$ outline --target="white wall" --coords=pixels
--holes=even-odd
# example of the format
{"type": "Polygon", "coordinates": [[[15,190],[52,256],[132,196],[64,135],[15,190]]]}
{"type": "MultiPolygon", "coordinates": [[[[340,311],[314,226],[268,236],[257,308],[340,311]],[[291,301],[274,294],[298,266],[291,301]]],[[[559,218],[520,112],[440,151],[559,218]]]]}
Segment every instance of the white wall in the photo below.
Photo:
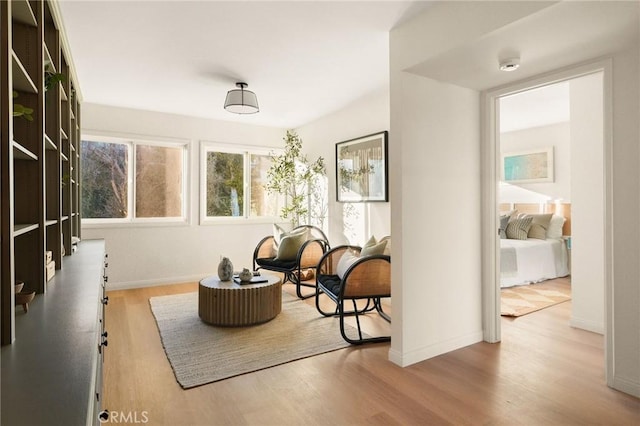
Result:
{"type": "MultiPolygon", "coordinates": [[[[549,125],[507,132],[500,134],[500,148],[502,153],[525,151],[550,147],[554,147],[554,182],[516,184],[518,186],[537,193],[546,195],[553,199],[561,199],[565,202],[571,202],[571,179],[570,148],[571,136],[569,122],[563,122],[549,125]]],[[[501,200],[501,202],[520,202],[517,200],[501,200]]]]}
{"type": "Polygon", "coordinates": [[[571,119],[570,123],[571,151],[571,197],[572,235],[571,264],[572,310],[570,325],[603,334],[604,330],[604,284],[605,280],[604,251],[604,178],[603,87],[602,72],[570,80],[570,103],[571,119]]]}
{"type": "MultiPolygon", "coordinates": [[[[353,228],[352,232],[346,231],[344,221],[346,204],[336,202],[336,164],[335,149],[336,143],[375,133],[389,129],[390,122],[389,105],[389,91],[387,86],[351,104],[340,110],[297,129],[303,141],[303,148],[311,160],[320,156],[324,157],[327,167],[329,208],[328,213],[328,237],[332,246],[348,243],[362,245],[372,234],[378,238],[390,234],[390,202],[357,203],[350,204],[356,214],[349,218],[353,228]],[[349,238],[352,233],[356,235],[349,238]]],[[[389,146],[394,143],[393,134],[389,135],[389,146]]]]}
{"type": "MultiPolygon", "coordinates": [[[[411,162],[413,153],[423,153],[425,143],[431,156],[429,163],[452,163],[449,143],[466,164],[467,155],[478,166],[481,161],[473,145],[478,143],[479,127],[475,134],[463,135],[477,118],[479,104],[473,111],[462,92],[452,87],[440,87],[431,82],[405,75],[403,71],[440,53],[452,50],[467,40],[479,39],[490,31],[534,12],[536,7],[547,7],[545,2],[440,2],[419,17],[393,30],[390,35],[391,129],[394,139],[390,155],[391,170],[392,232],[394,236],[394,265],[392,272],[394,305],[390,359],[402,365],[428,358],[430,350],[419,353],[416,348],[434,347],[433,353],[444,352],[463,345],[461,329],[450,325],[445,309],[455,307],[455,303],[443,296],[449,292],[470,291],[462,302],[471,309],[455,319],[472,333],[479,322],[477,307],[481,301],[478,279],[468,287],[457,283],[462,271],[468,269],[480,276],[478,264],[481,256],[477,237],[471,234],[469,241],[470,247],[461,254],[448,249],[444,240],[438,248],[416,242],[414,236],[420,228],[441,226],[446,215],[446,225],[473,219],[473,211],[479,211],[480,203],[462,208],[454,207],[439,215],[424,210],[422,199],[440,193],[429,181],[412,193],[404,189],[412,177],[411,162]],[[425,259],[436,257],[448,266],[456,261],[456,268],[444,276],[445,282],[436,282],[443,270],[436,264],[434,270],[424,267],[425,259]],[[456,136],[443,142],[436,136],[445,129],[456,136]],[[418,104],[410,94],[414,88],[427,105],[418,104]],[[440,304],[433,314],[429,312],[435,295],[440,304]],[[421,330],[439,324],[431,337],[421,330]],[[425,110],[441,119],[438,123],[424,115],[425,110]],[[420,264],[415,264],[414,252],[421,252],[420,264]],[[448,113],[443,116],[432,105],[439,101],[438,108],[448,113]],[[425,120],[432,125],[428,128],[419,123],[425,120]],[[419,136],[414,132],[421,128],[425,133],[419,136]]],[[[611,177],[604,183],[612,213],[605,224],[607,260],[612,266],[612,282],[606,282],[609,309],[606,313],[607,331],[606,375],[609,386],[640,397],[640,251],[640,86],[639,30],[636,26],[630,50],[616,53],[620,46],[608,44],[613,60],[612,91],[613,110],[609,111],[612,123],[611,177]]],[[[458,192],[479,201],[480,187],[472,188],[469,175],[455,176],[445,171],[440,182],[450,189],[449,182],[458,179],[462,186],[458,192]]],[[[483,58],[469,58],[468,69],[472,70],[483,58]]],[[[554,71],[554,64],[544,63],[548,72],[554,71]]],[[[443,206],[442,200],[436,200],[434,205],[443,206]]],[[[512,41],[504,39],[504,47],[512,41]]]]}
{"type": "Polygon", "coordinates": [[[607,235],[613,234],[613,289],[612,296],[613,316],[607,316],[608,338],[612,347],[612,359],[606,360],[613,363],[613,375],[607,377],[608,385],[640,397],[640,221],[640,86],[639,82],[640,68],[640,43],[637,36],[634,48],[613,56],[613,141],[612,166],[613,229],[606,228],[607,235]]]}
{"type": "Polygon", "coordinates": [[[135,287],[158,284],[193,281],[216,272],[221,255],[229,257],[236,269],[250,267],[254,248],[261,238],[272,232],[272,223],[261,223],[230,225],[199,225],[199,140],[257,146],[282,147],[283,129],[272,128],[152,112],[89,104],[83,104],[83,133],[88,134],[101,134],[119,136],[188,140],[190,145],[190,181],[189,224],[173,226],[155,226],[131,225],[96,228],[82,227],[82,239],[104,238],[109,256],[109,289],[135,287]]]}
{"type": "Polygon", "coordinates": [[[390,155],[394,158],[391,170],[392,220],[392,234],[394,238],[393,287],[394,301],[393,336],[390,357],[395,363],[405,366],[482,340],[480,245],[480,161],[478,92],[398,71],[392,74],[392,90],[398,86],[397,98],[392,102],[392,111],[402,111],[392,115],[392,130],[394,137],[390,155]],[[396,247],[401,249],[400,263],[396,261],[396,247]],[[395,235],[402,235],[400,242],[395,235]]]}

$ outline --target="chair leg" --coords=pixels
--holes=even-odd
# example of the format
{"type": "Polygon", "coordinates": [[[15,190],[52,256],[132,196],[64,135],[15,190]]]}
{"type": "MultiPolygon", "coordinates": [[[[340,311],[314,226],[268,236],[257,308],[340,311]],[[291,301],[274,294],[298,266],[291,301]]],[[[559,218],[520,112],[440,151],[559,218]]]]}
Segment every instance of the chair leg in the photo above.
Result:
{"type": "Polygon", "coordinates": [[[384,312],[381,303],[381,299],[379,298],[375,298],[374,301],[375,308],[381,317],[385,320],[390,323],[391,322],[391,318],[388,314],[384,312]]]}
{"type": "MultiPolygon", "coordinates": [[[[320,295],[324,293],[320,288],[318,285],[316,285],[315,302],[317,310],[319,313],[326,317],[329,317],[338,315],[338,307],[337,303],[335,308],[334,312],[330,313],[323,310],[320,305],[319,298],[320,300],[320,295]]],[[[327,297],[333,301],[328,295],[327,297]]]]}
{"type": "MultiPolygon", "coordinates": [[[[358,339],[353,339],[347,336],[345,330],[345,326],[344,319],[345,315],[344,310],[344,300],[340,300],[338,304],[339,308],[340,328],[341,334],[344,340],[351,344],[358,345],[368,343],[388,342],[391,340],[391,336],[381,336],[366,338],[362,338],[362,332],[361,327],[359,319],[359,312],[356,308],[356,301],[352,300],[354,307],[354,314],[356,318],[357,327],[358,335],[358,339]]],[[[375,299],[374,302],[375,305],[375,299]]]]}
{"type": "Polygon", "coordinates": [[[317,287],[314,285],[306,284],[301,281],[299,277],[300,271],[299,269],[297,275],[295,271],[286,273],[290,282],[296,286],[296,294],[299,299],[306,299],[314,297],[315,293],[311,293],[309,294],[303,295],[301,291],[301,287],[307,287],[312,288],[317,287]]]}
{"type": "MultiPolygon", "coordinates": [[[[361,341],[363,340],[361,328],[357,306],[356,301],[354,298],[352,301],[354,314],[355,316],[357,327],[359,340],[361,341]]],[[[367,302],[367,307],[369,303],[369,299],[367,302]]]]}

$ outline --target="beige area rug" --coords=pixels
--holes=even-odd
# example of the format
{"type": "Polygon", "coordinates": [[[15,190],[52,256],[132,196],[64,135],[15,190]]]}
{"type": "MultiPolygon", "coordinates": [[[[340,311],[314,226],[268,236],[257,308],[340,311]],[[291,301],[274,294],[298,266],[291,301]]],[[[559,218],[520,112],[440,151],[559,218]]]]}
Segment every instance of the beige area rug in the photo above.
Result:
{"type": "MultiPolygon", "coordinates": [[[[267,323],[246,327],[217,327],[206,324],[198,317],[198,292],[190,293],[149,298],[150,306],[157,323],[164,349],[179,384],[185,389],[225,379],[350,346],[341,337],[337,318],[321,316],[315,308],[283,291],[282,311],[277,317],[267,323]]],[[[351,333],[358,333],[353,327],[346,325],[351,333]]]]}
{"type": "Polygon", "coordinates": [[[538,283],[529,285],[506,288],[501,290],[501,315],[504,316],[516,317],[528,314],[566,301],[571,300],[571,292],[570,288],[560,288],[556,285],[552,286],[544,283],[538,283]]]}

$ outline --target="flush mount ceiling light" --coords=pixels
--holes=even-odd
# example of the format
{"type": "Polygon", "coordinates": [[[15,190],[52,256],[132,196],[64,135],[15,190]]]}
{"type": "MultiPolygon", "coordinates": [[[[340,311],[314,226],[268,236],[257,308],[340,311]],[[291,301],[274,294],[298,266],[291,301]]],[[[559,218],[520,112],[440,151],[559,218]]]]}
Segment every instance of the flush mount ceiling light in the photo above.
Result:
{"type": "Polygon", "coordinates": [[[238,114],[251,114],[259,112],[257,98],[254,92],[245,90],[248,86],[248,84],[243,82],[237,82],[236,85],[239,89],[230,90],[227,94],[224,107],[227,111],[238,114]]]}
{"type": "Polygon", "coordinates": [[[519,68],[520,64],[520,59],[518,58],[511,58],[503,60],[499,64],[499,69],[502,71],[509,72],[514,71],[519,68]]]}

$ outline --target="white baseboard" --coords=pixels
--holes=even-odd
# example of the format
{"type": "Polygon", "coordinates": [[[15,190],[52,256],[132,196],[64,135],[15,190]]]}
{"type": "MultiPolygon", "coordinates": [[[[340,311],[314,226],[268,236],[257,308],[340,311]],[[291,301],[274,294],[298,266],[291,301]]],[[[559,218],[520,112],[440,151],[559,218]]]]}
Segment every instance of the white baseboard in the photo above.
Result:
{"type": "Polygon", "coordinates": [[[212,274],[203,273],[203,274],[187,276],[164,278],[124,282],[108,282],[106,289],[107,291],[131,289],[173,284],[180,283],[199,282],[202,278],[212,274]]]}
{"type": "Polygon", "coordinates": [[[478,331],[452,339],[436,343],[404,353],[402,353],[392,348],[389,351],[389,360],[398,365],[404,367],[423,361],[436,356],[462,348],[483,341],[483,334],[482,329],[478,331]]]}
{"type": "Polygon", "coordinates": [[[625,378],[618,377],[614,377],[613,383],[611,387],[617,390],[631,395],[637,398],[640,398],[640,382],[631,381],[625,378]]]}
{"type": "Polygon", "coordinates": [[[577,318],[572,316],[569,321],[569,325],[572,327],[581,329],[599,334],[604,335],[604,323],[598,323],[593,321],[577,318]]]}

